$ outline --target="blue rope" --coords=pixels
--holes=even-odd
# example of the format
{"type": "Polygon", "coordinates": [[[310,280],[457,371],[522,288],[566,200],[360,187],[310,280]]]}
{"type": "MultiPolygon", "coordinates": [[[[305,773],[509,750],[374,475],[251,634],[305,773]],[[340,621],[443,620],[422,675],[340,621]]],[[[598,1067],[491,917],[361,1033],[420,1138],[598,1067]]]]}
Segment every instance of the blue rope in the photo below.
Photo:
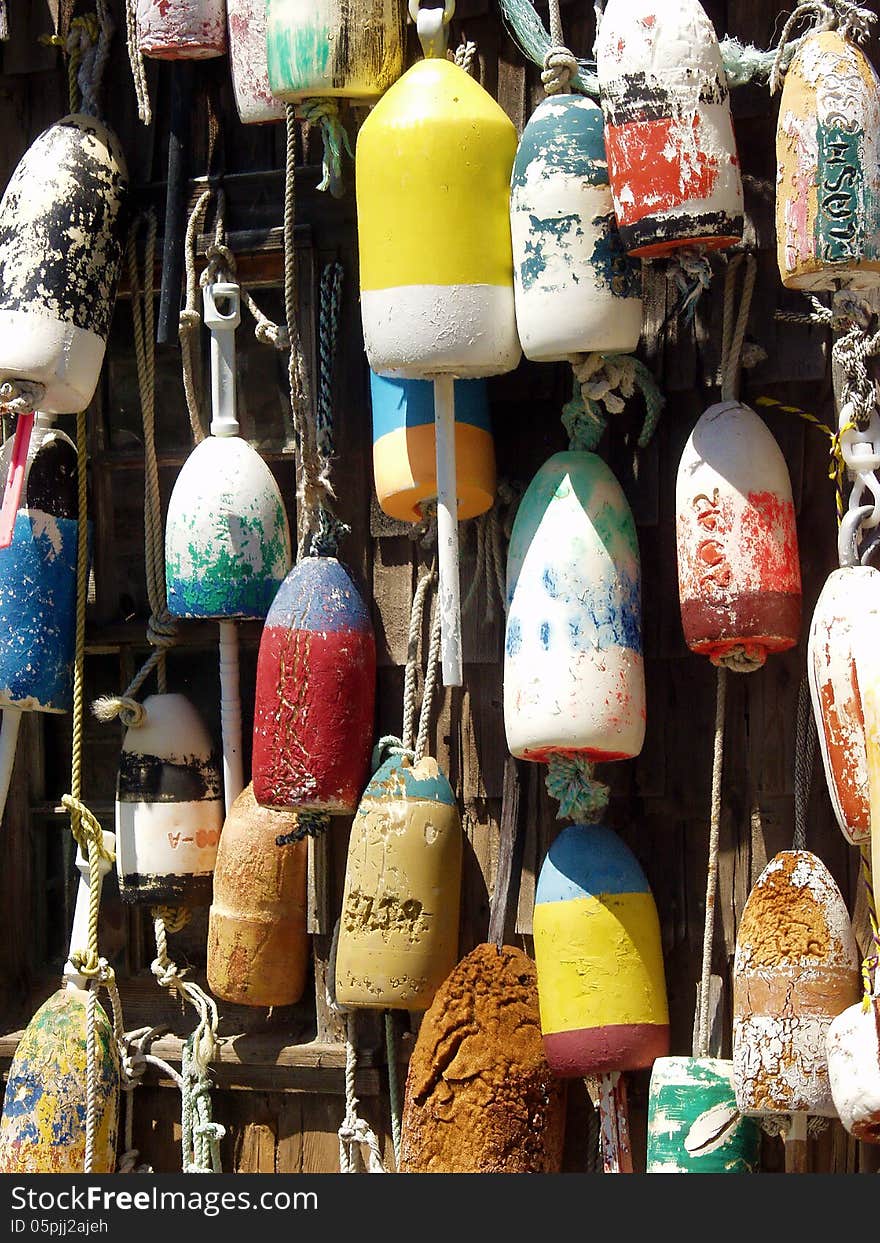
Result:
{"type": "MultiPolygon", "coordinates": [[[[333,372],[338,340],[344,267],[340,261],[332,261],[325,266],[322,272],[320,286],[319,337],[319,380],[316,407],[316,449],[326,468],[334,453],[333,418],[333,372]]],[[[338,519],[327,506],[321,505],[317,517],[317,527],[311,536],[308,555],[322,557],[335,556],[341,539],[350,532],[350,527],[338,519]]]]}

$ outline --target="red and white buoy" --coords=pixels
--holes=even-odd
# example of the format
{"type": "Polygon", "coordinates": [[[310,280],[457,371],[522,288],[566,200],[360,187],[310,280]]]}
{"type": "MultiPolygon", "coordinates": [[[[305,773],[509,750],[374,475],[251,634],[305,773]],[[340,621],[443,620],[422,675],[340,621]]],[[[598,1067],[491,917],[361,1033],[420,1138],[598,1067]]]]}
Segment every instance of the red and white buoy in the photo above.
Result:
{"type": "Polygon", "coordinates": [[[224,0],[137,0],[136,19],[138,51],[145,57],[161,59],[203,59],[223,55],[226,51],[226,16],[224,0]]]}
{"type": "Polygon", "coordinates": [[[743,234],[743,192],[730,107],[728,83],[714,27],[699,0],[678,0],[674,5],[654,0],[608,0],[596,42],[597,71],[605,120],[609,174],[621,239],[626,250],[646,258],[662,256],[682,247],[724,248],[736,244],[743,234]]]}
{"type": "Polygon", "coordinates": [[[235,101],[239,118],[243,124],[256,124],[285,120],[285,103],[272,93],[268,76],[267,53],[267,0],[226,0],[230,67],[235,101]]]}

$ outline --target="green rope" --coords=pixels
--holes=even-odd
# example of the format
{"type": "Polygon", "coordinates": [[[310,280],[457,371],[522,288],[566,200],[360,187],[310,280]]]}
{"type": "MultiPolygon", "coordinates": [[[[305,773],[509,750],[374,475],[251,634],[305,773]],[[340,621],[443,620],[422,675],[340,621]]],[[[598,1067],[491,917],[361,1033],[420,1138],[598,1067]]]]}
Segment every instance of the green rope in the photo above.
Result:
{"type": "Polygon", "coordinates": [[[342,156],[343,148],[352,159],[353,155],[347,132],[340,119],[338,102],[333,98],[307,99],[297,106],[297,115],[308,123],[320,125],[323,139],[323,178],[317,189],[327,191],[335,198],[342,197],[345,189],[342,177],[342,156]]]}
{"type": "Polygon", "coordinates": [[[637,388],[642,394],[646,407],[646,414],[637,443],[640,448],[645,448],[652,438],[665,402],[652,373],[641,360],[631,354],[591,354],[585,363],[576,365],[573,397],[563,408],[561,415],[562,423],[569,437],[571,450],[595,451],[608,424],[602,406],[612,413],[619,413],[624,407],[624,399],[633,396],[637,388]]]}
{"type": "Polygon", "coordinates": [[[223,1173],[218,1144],[225,1134],[225,1128],[212,1120],[210,1093],[210,1082],[207,1076],[197,1068],[194,1052],[194,1032],[183,1046],[181,1073],[182,1111],[181,1124],[182,1168],[184,1173],[223,1173]]]}
{"type": "Polygon", "coordinates": [[[606,810],[610,794],[609,787],[594,779],[594,765],[582,755],[571,755],[555,754],[550,757],[545,782],[548,793],[560,804],[557,819],[568,818],[578,822],[591,823],[606,810]]]}

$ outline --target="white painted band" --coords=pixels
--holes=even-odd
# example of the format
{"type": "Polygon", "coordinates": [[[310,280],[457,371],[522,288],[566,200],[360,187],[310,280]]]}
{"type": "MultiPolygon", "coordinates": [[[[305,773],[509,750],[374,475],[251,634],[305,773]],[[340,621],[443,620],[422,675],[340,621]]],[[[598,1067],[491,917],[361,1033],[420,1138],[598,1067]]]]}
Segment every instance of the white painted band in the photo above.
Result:
{"type": "Polygon", "coordinates": [[[117,850],[117,864],[120,878],[132,874],[172,876],[209,873],[213,871],[224,815],[223,802],[219,799],[188,802],[170,802],[152,803],[116,802],[117,850]]]}
{"type": "Polygon", "coordinates": [[[44,384],[47,390],[41,400],[41,410],[47,413],[76,413],[86,408],[94,395],[105,354],[105,341],[94,333],[35,310],[28,311],[0,309],[0,384],[6,380],[27,380],[44,384]]]}

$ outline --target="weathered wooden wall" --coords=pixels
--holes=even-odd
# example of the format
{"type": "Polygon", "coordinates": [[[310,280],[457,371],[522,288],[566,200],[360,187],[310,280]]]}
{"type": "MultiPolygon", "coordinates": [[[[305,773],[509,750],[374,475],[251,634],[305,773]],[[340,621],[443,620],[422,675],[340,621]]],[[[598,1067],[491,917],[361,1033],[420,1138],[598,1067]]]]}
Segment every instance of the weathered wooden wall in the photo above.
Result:
{"type": "MultiPolygon", "coordinates": [[[[643,353],[668,399],[657,433],[646,450],[633,448],[642,413],[637,404],[609,430],[601,448],[622,480],[636,515],[643,567],[648,726],[642,755],[602,772],[613,788],[609,820],[633,849],[650,879],[661,917],[674,1053],[690,1053],[703,932],[715,681],[712,665],[686,650],[679,618],[673,519],[675,474],[681,449],[698,415],[717,397],[723,261],[716,260],[712,292],[701,299],[692,328],[668,316],[677,294],[661,269],[648,265],[643,353]]],[[[755,674],[729,678],[720,877],[713,968],[724,980],[725,1054],[730,1050],[730,979],[737,923],[751,885],[767,859],[793,841],[796,708],[809,619],[824,578],[836,565],[836,526],[826,435],[795,415],[762,410],[786,455],[796,495],[804,591],[804,624],[800,645],[755,674]]],[[[341,891],[348,823],[337,819],[315,860],[327,892],[314,908],[315,981],[300,1005],[269,1014],[222,1006],[224,1042],[214,1095],[214,1116],[227,1126],[223,1168],[241,1171],[331,1171],[338,1168],[337,1130],[344,1108],[340,1022],[324,1002],[324,971],[341,891]]],[[[372,497],[368,377],[359,324],[354,198],[350,163],[341,201],[316,192],[319,152],[312,139],[297,175],[303,326],[314,366],[315,299],[321,267],[336,258],[345,266],[345,291],[335,390],[337,460],[333,471],[341,516],[352,528],[341,552],[372,602],[380,664],[376,734],[400,734],[406,640],[413,589],[432,556],[410,531],[383,517],[372,497]]],[[[58,801],[69,785],[69,720],[26,721],[4,830],[7,862],[0,877],[0,1051],[7,1059],[36,999],[49,993],[64,955],[72,892],[72,848],[58,801]]],[[[133,357],[130,305],[123,292],[118,305],[101,389],[90,416],[91,497],[97,545],[88,635],[87,696],[121,690],[146,652],[143,550],[143,443],[133,357]]],[[[505,747],[501,702],[502,611],[491,577],[477,581],[465,610],[465,686],[438,696],[430,745],[459,795],[466,835],[460,953],[485,940],[496,871],[505,747]]],[[[746,189],[747,237],[760,265],[748,335],[768,356],[743,377],[744,400],[767,396],[835,423],[827,334],[774,320],[774,310],[801,304],[781,288],[775,264],[773,226],[775,101],[761,85],[733,91],[734,115],[746,189]]],[[[222,163],[230,232],[239,234],[240,272],[272,318],[279,317],[282,126],[243,127],[237,120],[224,61],[199,68],[221,121],[222,163]]],[[[47,8],[13,5],[11,39],[0,51],[0,184],[40,129],[67,110],[67,79],[59,53],[37,41],[52,30],[47,8]]],[[[567,367],[522,363],[515,373],[489,381],[499,478],[515,499],[547,456],[567,443],[558,414],[570,391],[567,367]]],[[[116,2],[118,28],[106,84],[107,113],[128,154],[138,210],[164,203],[169,66],[148,66],[156,122],[147,130],[138,122],[124,43],[123,4],[116,2]]],[[[105,888],[101,946],[120,974],[128,1028],[161,1020],[171,1032],[156,1049],[173,1060],[193,1020],[165,1002],[148,970],[153,952],[149,919],[120,905],[111,878],[105,888]]],[[[458,0],[451,43],[477,41],[479,76],[520,129],[542,94],[539,71],[518,53],[492,0],[458,0]]],[[[284,357],[252,341],[245,327],[240,333],[242,427],[271,463],[295,517],[284,357]]],[[[559,824],[538,767],[523,767],[527,828],[507,921],[506,939],[531,951],[531,911],[537,870],[559,824]]],[[[150,1077],[135,1093],[135,1136],[142,1158],[160,1172],[179,1169],[179,1101],[176,1092],[150,1077]]],[[[164,503],[191,443],[175,347],[158,353],[158,443],[164,503]]],[[[219,737],[214,627],[192,625],[169,660],[169,685],[193,696],[219,737]]],[[[807,846],[824,858],[854,913],[858,894],[857,857],[836,828],[819,767],[810,790],[807,846]]],[[[361,1107],[392,1161],[387,1084],[378,1021],[361,1021],[361,1107]]],[[[110,829],[120,730],[87,720],[85,799],[110,829]]],[[[752,0],[712,0],[705,4],[719,31],[767,48],[791,6],[752,0]]],[[[855,1145],[836,1122],[810,1142],[815,1170],[874,1170],[873,1150],[855,1145]]],[[[593,1169],[586,1091],[570,1085],[565,1169],[593,1169]]],[[[170,943],[173,957],[204,981],[204,911],[170,943]]],[[[629,1076],[635,1167],[643,1169],[648,1072],[629,1076]]],[[[593,39],[592,5],[563,3],[567,43],[587,56],[593,39]]],[[[242,697],[249,730],[259,628],[242,627],[242,697]]],[[[209,172],[206,93],[193,100],[195,178],[209,172]]],[[[475,578],[477,523],[462,526],[463,584],[475,578]]],[[[766,1139],[765,1169],[781,1169],[782,1142],[766,1139]]],[[[401,1035],[400,1075],[418,1023],[412,1015],[401,1035]]],[[[346,112],[351,133],[359,114],[346,112]]]]}

